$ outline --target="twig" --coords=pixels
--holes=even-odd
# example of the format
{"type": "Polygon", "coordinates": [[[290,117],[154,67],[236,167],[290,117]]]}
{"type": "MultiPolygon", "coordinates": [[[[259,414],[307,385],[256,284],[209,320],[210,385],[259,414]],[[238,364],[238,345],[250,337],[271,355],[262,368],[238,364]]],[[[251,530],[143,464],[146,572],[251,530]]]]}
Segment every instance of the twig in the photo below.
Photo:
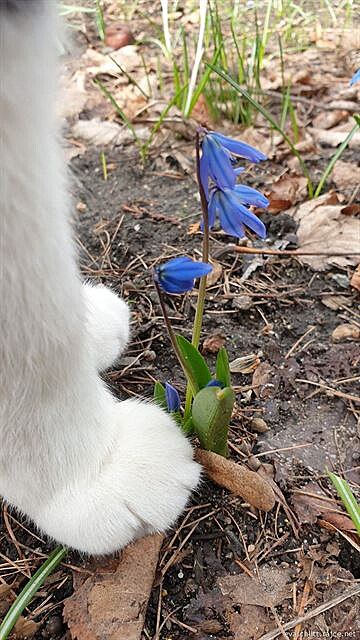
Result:
{"type": "MultiPolygon", "coordinates": [[[[293,620],[283,625],[283,629],[286,631],[295,627],[299,624],[307,621],[343,602],[343,601],[360,593],[360,586],[359,584],[345,592],[341,595],[320,605],[302,616],[300,616],[293,620]]],[[[276,629],[264,635],[258,640],[273,640],[281,634],[281,629],[276,629]]]]}
{"type": "Polygon", "coordinates": [[[316,386],[320,389],[326,391],[327,395],[334,396],[344,399],[352,401],[356,403],[360,403],[360,396],[356,396],[338,391],[324,384],[312,381],[305,379],[295,379],[296,383],[297,382],[308,384],[316,386]]]}
{"type": "Polygon", "coordinates": [[[272,255],[279,256],[283,255],[288,256],[318,256],[339,257],[360,256],[360,252],[354,252],[349,253],[341,252],[316,252],[297,250],[264,249],[249,247],[239,246],[230,244],[226,248],[227,250],[231,250],[237,253],[267,255],[272,255]]]}

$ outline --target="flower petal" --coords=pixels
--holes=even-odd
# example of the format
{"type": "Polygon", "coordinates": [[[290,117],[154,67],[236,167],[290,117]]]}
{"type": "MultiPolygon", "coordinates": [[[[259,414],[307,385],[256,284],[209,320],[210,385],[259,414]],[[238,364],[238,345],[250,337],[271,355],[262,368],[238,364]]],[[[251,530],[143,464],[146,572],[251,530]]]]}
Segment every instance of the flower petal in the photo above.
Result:
{"type": "Polygon", "coordinates": [[[237,213],[237,209],[232,209],[229,205],[228,199],[225,193],[221,192],[219,199],[219,211],[220,223],[221,227],[224,231],[230,235],[241,238],[245,236],[245,230],[243,226],[242,222],[237,213]]]}
{"type": "Polygon", "coordinates": [[[236,185],[234,189],[236,192],[240,200],[243,204],[252,205],[261,208],[265,208],[269,206],[269,200],[260,192],[246,185],[236,185]]]}
{"type": "Polygon", "coordinates": [[[165,394],[168,411],[171,412],[179,411],[181,403],[180,398],[178,392],[170,383],[166,382],[165,385],[165,394]]]}
{"type": "Polygon", "coordinates": [[[350,83],[350,87],[359,81],[360,81],[360,69],[358,69],[355,73],[351,79],[349,85],[350,83]]]}
{"type": "Polygon", "coordinates": [[[223,146],[231,152],[238,156],[243,157],[255,163],[262,161],[268,158],[260,151],[250,145],[223,135],[223,134],[216,132],[211,131],[207,137],[212,136],[219,144],[223,146]]]}
{"type": "Polygon", "coordinates": [[[213,269],[210,264],[199,261],[194,261],[186,256],[182,256],[170,260],[164,264],[160,265],[155,268],[155,276],[156,280],[162,289],[168,293],[181,293],[189,291],[193,288],[195,278],[201,277],[208,274],[213,269]]]}
{"type": "Polygon", "coordinates": [[[236,177],[229,156],[217,141],[208,135],[203,138],[202,149],[203,153],[207,159],[209,168],[209,175],[218,187],[223,188],[228,187],[232,188],[235,184],[236,177]]]}
{"type": "Polygon", "coordinates": [[[227,208],[233,212],[234,218],[237,213],[243,225],[247,226],[249,228],[261,238],[266,238],[266,228],[263,222],[253,213],[243,205],[237,195],[237,191],[228,189],[225,193],[225,196],[227,200],[227,208]]]}

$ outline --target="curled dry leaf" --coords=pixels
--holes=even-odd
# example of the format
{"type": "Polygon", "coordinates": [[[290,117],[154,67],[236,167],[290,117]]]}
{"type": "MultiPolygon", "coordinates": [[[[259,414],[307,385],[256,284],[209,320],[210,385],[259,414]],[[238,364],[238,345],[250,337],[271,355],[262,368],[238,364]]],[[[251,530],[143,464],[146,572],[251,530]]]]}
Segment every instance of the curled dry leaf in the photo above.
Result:
{"type": "Polygon", "coordinates": [[[342,342],[350,340],[360,340],[360,328],[355,325],[349,323],[345,323],[337,326],[334,330],[332,334],[332,338],[333,342],[342,342]]]}
{"type": "Polygon", "coordinates": [[[255,370],[253,374],[252,381],[252,386],[255,393],[257,397],[268,397],[272,392],[273,386],[271,382],[272,366],[267,362],[261,362],[255,370]]]}
{"type": "MultiPolygon", "coordinates": [[[[349,132],[350,131],[345,131],[325,130],[313,128],[309,130],[310,132],[318,143],[325,146],[337,147],[345,140],[349,132]]],[[[360,133],[356,132],[349,143],[349,147],[357,149],[360,148],[360,133]]]]}
{"type": "Polygon", "coordinates": [[[348,111],[344,110],[334,109],[335,110],[321,111],[313,120],[313,127],[320,129],[330,129],[338,124],[342,121],[348,119],[348,111]]]}
{"type": "Polygon", "coordinates": [[[257,473],[242,465],[238,464],[215,453],[197,448],[195,455],[196,460],[203,466],[208,476],[212,481],[221,486],[226,488],[233,493],[240,496],[252,506],[263,511],[270,511],[273,507],[275,503],[275,498],[274,493],[268,482],[257,473]]]}
{"type": "Polygon", "coordinates": [[[204,340],[203,345],[203,353],[217,353],[224,344],[226,339],[223,335],[218,333],[214,333],[204,340]]]}
{"type": "Polygon", "coordinates": [[[272,608],[281,604],[286,600],[292,598],[291,578],[292,572],[290,568],[281,568],[267,565],[258,568],[258,576],[252,577],[246,574],[230,575],[219,578],[217,582],[223,595],[228,596],[237,604],[253,605],[272,608]]]}
{"type": "Polygon", "coordinates": [[[288,209],[291,206],[302,200],[306,197],[307,189],[307,181],[304,176],[296,175],[292,175],[284,174],[272,185],[272,190],[268,196],[270,203],[270,211],[274,213],[288,209]]]}
{"type": "Polygon", "coordinates": [[[254,372],[256,368],[260,365],[260,359],[258,355],[254,354],[248,354],[250,355],[243,356],[235,359],[229,363],[230,371],[232,373],[237,373],[248,374],[254,372]]]}
{"type": "Polygon", "coordinates": [[[13,630],[12,638],[18,640],[29,639],[33,637],[37,631],[40,625],[33,620],[28,620],[22,616],[20,616],[17,621],[13,630]]]}
{"type": "Polygon", "coordinates": [[[255,417],[250,420],[250,425],[249,425],[252,430],[258,433],[264,433],[270,430],[270,428],[266,422],[266,421],[259,417],[255,417]]]}
{"type": "Polygon", "coordinates": [[[295,220],[299,222],[297,233],[299,250],[317,254],[326,253],[326,255],[298,256],[303,263],[310,265],[313,269],[322,270],[331,265],[337,265],[341,266],[354,265],[358,263],[360,229],[360,218],[344,216],[341,212],[342,206],[338,204],[329,204],[329,195],[325,195],[302,204],[297,209],[292,211],[295,220]],[[334,256],[338,253],[345,254],[340,256],[334,256]]]}
{"type": "Polygon", "coordinates": [[[323,304],[327,307],[333,310],[337,310],[340,309],[349,304],[349,298],[345,296],[339,295],[326,295],[328,296],[323,296],[321,299],[322,304],[323,304]]]}
{"type": "Polygon", "coordinates": [[[212,271],[208,274],[207,279],[207,287],[212,286],[218,282],[222,275],[222,266],[219,262],[212,260],[211,259],[210,263],[212,267],[212,271]]]}
{"type": "MultiPolygon", "coordinates": [[[[80,120],[73,126],[73,133],[75,137],[80,138],[92,144],[99,146],[113,145],[116,146],[130,144],[134,142],[134,136],[128,127],[109,121],[103,121],[98,118],[88,120],[80,120]]],[[[150,133],[148,129],[144,127],[140,128],[136,127],[136,134],[139,140],[145,141],[149,137],[150,133]]]]}
{"type": "Polygon", "coordinates": [[[144,538],[130,545],[121,552],[120,559],[112,558],[106,560],[107,565],[96,567],[91,575],[77,588],[72,596],[65,601],[63,616],[69,627],[72,638],[79,640],[133,640],[140,640],[143,628],[148,599],[151,591],[160,550],[163,539],[162,534],[144,538]]]}
{"type": "Polygon", "coordinates": [[[360,167],[355,163],[345,162],[339,159],[336,163],[332,173],[332,180],[335,184],[338,189],[344,189],[353,188],[360,183],[360,167]]]}
{"type": "Polygon", "coordinates": [[[360,264],[359,264],[353,274],[351,278],[350,284],[351,286],[359,291],[360,291],[360,264]]]}

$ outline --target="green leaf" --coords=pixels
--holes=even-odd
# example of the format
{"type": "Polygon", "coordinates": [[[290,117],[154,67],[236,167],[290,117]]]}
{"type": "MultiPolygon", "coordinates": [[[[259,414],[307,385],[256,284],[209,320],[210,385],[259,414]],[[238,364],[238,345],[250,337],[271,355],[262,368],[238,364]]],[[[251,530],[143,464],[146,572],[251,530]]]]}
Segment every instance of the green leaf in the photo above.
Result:
{"type": "Polygon", "coordinates": [[[225,347],[221,347],[218,353],[216,363],[216,379],[223,384],[224,387],[231,387],[231,376],[229,366],[229,361],[227,351],[225,347]]]}
{"type": "Polygon", "coordinates": [[[27,583],[10,608],[0,625],[0,640],[6,640],[10,634],[17,621],[27,606],[48,577],[55,569],[67,553],[67,549],[59,545],[49,556],[27,583]]]}
{"type": "Polygon", "coordinates": [[[166,410],[167,410],[166,396],[165,391],[165,387],[158,381],[156,381],[154,387],[153,398],[155,403],[162,408],[166,410]]]}
{"type": "Polygon", "coordinates": [[[187,435],[192,435],[194,432],[194,427],[192,417],[191,415],[187,420],[183,422],[182,428],[183,432],[187,435]]]}
{"type": "Polygon", "coordinates": [[[346,480],[342,478],[331,472],[327,472],[337,491],[358,533],[360,536],[360,506],[357,502],[355,497],[352,492],[349,485],[346,480]]]}
{"type": "Polygon", "coordinates": [[[228,453],[227,440],[229,423],[231,418],[235,397],[233,390],[229,387],[222,389],[215,387],[206,387],[197,394],[194,399],[192,409],[192,418],[195,431],[200,441],[202,447],[207,450],[212,451],[226,457],[228,453]]]}
{"type": "Polygon", "coordinates": [[[197,388],[192,390],[196,393],[206,386],[212,377],[209,369],[203,357],[199,352],[187,339],[180,335],[176,335],[176,340],[182,356],[184,358],[187,367],[191,372],[193,380],[193,387],[195,382],[197,388]]]}

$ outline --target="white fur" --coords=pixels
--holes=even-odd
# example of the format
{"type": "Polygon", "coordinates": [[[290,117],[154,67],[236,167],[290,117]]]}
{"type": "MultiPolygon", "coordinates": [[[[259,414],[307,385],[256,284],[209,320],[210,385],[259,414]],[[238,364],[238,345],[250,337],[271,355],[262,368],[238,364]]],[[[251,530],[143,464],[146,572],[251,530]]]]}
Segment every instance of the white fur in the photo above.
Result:
{"type": "Polygon", "coordinates": [[[20,10],[6,11],[0,8],[0,240],[1,260],[0,283],[1,318],[0,339],[0,494],[26,514],[46,533],[62,543],[88,553],[108,553],[120,548],[133,539],[147,533],[164,530],[172,524],[184,507],[199,478],[199,468],[193,460],[191,446],[168,415],[149,403],[132,400],[117,402],[99,377],[98,371],[111,364],[125,346],[129,335],[128,310],[125,303],[104,287],[82,285],[78,273],[67,219],[68,209],[63,163],[56,140],[55,106],[56,88],[56,3],[48,0],[28,0],[20,10]]]}

